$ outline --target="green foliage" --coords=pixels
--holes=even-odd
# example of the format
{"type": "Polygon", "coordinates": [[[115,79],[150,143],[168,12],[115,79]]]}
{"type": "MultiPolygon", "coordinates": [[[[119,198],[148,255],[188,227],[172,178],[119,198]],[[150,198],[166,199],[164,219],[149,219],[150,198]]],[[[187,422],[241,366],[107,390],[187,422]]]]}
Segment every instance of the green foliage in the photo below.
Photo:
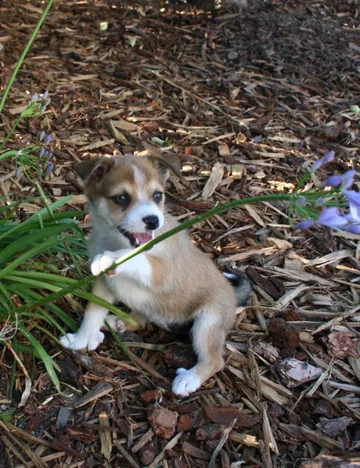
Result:
{"type": "Polygon", "coordinates": [[[74,304],[74,297],[62,298],[61,303],[50,302],[41,307],[35,307],[38,300],[47,296],[49,292],[62,290],[63,286],[79,279],[87,255],[85,239],[76,219],[80,212],[56,212],[52,210],[62,208],[72,197],[66,197],[61,200],[49,205],[21,222],[17,218],[17,210],[21,208],[22,203],[14,203],[1,208],[3,218],[0,221],[0,328],[0,337],[3,343],[12,336],[15,344],[21,339],[18,332],[25,337],[35,351],[37,356],[42,359],[53,382],[58,388],[58,381],[52,360],[36,336],[48,335],[53,339],[63,332],[63,325],[76,330],[76,322],[63,308],[67,302],[72,308],[74,304]],[[17,313],[20,305],[24,308],[21,314],[17,313]],[[68,261],[75,261],[78,265],[72,264],[68,261]],[[50,326],[44,328],[44,322],[50,326]],[[69,270],[72,277],[68,278],[69,270]],[[57,331],[52,334],[51,329],[57,331]],[[69,249],[72,255],[70,260],[69,249]]]}

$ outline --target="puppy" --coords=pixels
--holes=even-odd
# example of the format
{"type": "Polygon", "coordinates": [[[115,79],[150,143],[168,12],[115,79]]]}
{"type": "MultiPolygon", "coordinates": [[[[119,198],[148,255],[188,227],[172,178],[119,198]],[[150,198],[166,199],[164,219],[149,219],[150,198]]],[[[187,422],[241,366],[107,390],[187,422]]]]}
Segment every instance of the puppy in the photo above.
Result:
{"type": "MultiPolygon", "coordinates": [[[[179,368],[172,385],[173,393],[185,397],[195,391],[210,377],[224,367],[223,351],[226,335],[234,323],[236,306],[245,304],[251,292],[251,285],[245,278],[230,274],[229,279],[235,283],[235,289],[217,269],[210,259],[195,246],[186,232],[182,231],[118,266],[112,273],[98,277],[94,284],[93,293],[111,303],[122,302],[132,310],[131,316],[141,325],[151,322],[165,329],[192,323],[191,332],[193,347],[198,359],[197,364],[189,370],[179,368]]],[[[109,158],[95,158],[78,164],[75,169],[82,180],[89,207],[92,223],[90,246],[91,272],[96,275],[107,269],[118,259],[138,246],[175,227],[178,223],[164,210],[165,186],[170,168],[179,175],[179,164],[176,158],[164,155],[163,159],[124,156],[109,158]]],[[[100,331],[105,319],[119,332],[131,329],[115,316],[108,313],[108,309],[89,302],[79,332],[61,337],[61,342],[64,347],[74,350],[84,349],[93,350],[104,340],[104,334],[100,331]]]]}

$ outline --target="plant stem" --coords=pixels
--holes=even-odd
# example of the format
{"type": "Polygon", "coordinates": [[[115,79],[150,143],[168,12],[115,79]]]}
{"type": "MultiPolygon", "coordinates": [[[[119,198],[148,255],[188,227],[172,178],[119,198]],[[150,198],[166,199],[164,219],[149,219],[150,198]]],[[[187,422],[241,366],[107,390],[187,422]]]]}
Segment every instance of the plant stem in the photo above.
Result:
{"type": "Polygon", "coordinates": [[[54,0],[49,0],[49,1],[40,18],[33,32],[22,53],[15,67],[8,83],[6,87],[2,98],[0,102],[0,114],[4,107],[7,97],[14,82],[16,78],[17,74],[23,63],[27,54],[35,39],[37,34],[45,19],[52,5],[54,0]]]}
{"type": "Polygon", "coordinates": [[[3,141],[0,146],[0,150],[3,150],[7,142],[8,141],[15,130],[20,122],[23,118],[22,114],[20,114],[20,115],[16,121],[15,122],[11,129],[5,137],[3,141]]]}

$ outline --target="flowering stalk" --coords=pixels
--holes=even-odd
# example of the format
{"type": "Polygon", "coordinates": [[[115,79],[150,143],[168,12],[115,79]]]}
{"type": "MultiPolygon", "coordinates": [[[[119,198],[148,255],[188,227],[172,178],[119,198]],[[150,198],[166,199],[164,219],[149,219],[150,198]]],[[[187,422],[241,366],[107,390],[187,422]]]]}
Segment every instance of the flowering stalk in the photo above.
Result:
{"type": "MultiPolygon", "coordinates": [[[[32,117],[36,117],[41,115],[45,112],[47,107],[51,101],[48,96],[48,92],[46,91],[41,98],[36,92],[31,98],[30,101],[25,109],[21,113],[4,139],[0,147],[0,151],[4,149],[8,141],[16,129],[20,122],[26,118],[32,117]]],[[[1,157],[4,155],[0,155],[0,159],[4,159],[1,157]]]]}
{"type": "Polygon", "coordinates": [[[54,0],[49,0],[49,1],[42,14],[36,26],[17,63],[15,67],[8,83],[5,89],[4,93],[0,102],[0,115],[2,111],[6,101],[7,97],[14,82],[18,72],[20,69],[31,46],[35,39],[37,34],[45,19],[52,5],[54,0]]]}

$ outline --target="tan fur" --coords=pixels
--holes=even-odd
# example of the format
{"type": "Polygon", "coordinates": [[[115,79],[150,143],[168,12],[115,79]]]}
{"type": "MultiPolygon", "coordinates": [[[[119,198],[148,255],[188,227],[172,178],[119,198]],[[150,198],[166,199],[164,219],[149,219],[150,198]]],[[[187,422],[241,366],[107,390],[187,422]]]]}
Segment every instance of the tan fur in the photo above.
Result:
{"type": "MultiPolygon", "coordinates": [[[[183,231],[157,245],[148,252],[141,254],[117,268],[115,276],[103,276],[96,281],[95,292],[108,301],[113,302],[120,300],[133,309],[134,317],[143,323],[152,322],[165,328],[195,320],[191,331],[194,349],[198,357],[198,363],[191,371],[180,370],[173,387],[174,391],[185,396],[222,368],[224,364],[222,356],[225,338],[235,319],[236,301],[234,290],[228,281],[216,268],[210,259],[195,247],[187,233],[183,231]]],[[[91,250],[92,264],[101,269],[105,260],[111,265],[113,254],[115,259],[128,249],[127,241],[121,237],[117,229],[139,205],[142,196],[145,204],[151,201],[155,190],[165,191],[165,185],[168,172],[157,159],[155,162],[147,158],[120,157],[105,161],[103,168],[100,160],[81,168],[86,194],[90,202],[90,210],[93,220],[91,250]],[[124,188],[130,193],[132,200],[130,204],[125,210],[115,204],[111,198],[124,188]]],[[[94,349],[98,337],[92,340],[91,320],[97,323],[102,320],[92,312],[92,319],[85,315],[84,324],[77,335],[67,335],[75,344],[67,346],[77,350],[86,339],[93,344],[87,346],[94,349]]],[[[175,219],[165,212],[163,226],[155,231],[155,237],[177,226],[175,219]]],[[[156,206],[162,213],[164,210],[164,200],[156,206]]],[[[87,310],[92,309],[95,305],[89,304],[87,310]]]]}

